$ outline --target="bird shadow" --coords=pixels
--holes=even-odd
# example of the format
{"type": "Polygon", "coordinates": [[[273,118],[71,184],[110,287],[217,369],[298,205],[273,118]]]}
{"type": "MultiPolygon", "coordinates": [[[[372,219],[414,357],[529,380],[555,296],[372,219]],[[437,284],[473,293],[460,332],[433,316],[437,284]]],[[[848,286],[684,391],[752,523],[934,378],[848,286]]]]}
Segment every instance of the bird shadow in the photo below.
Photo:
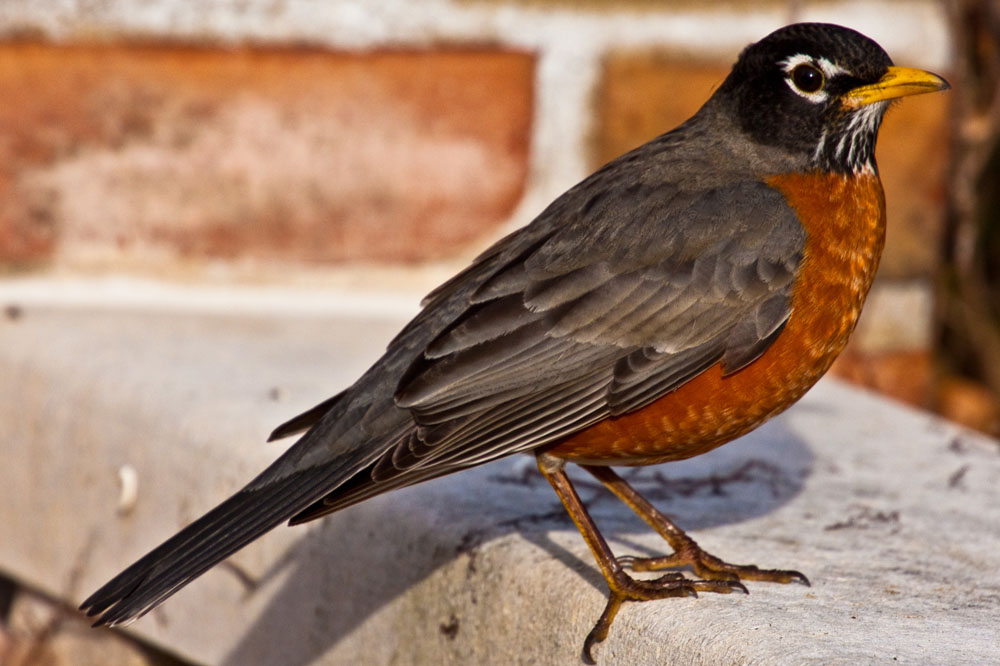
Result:
{"type": "MultiPolygon", "coordinates": [[[[313,528],[255,584],[257,589],[277,587],[257,617],[224,659],[224,666],[279,663],[295,666],[313,663],[366,620],[443,566],[497,538],[522,538],[577,573],[593,587],[605,591],[605,582],[587,552],[571,552],[551,535],[576,530],[546,481],[535,471],[533,458],[525,457],[501,461],[440,480],[378,497],[330,516],[313,528]]],[[[803,488],[816,460],[806,444],[777,420],[731,444],[694,459],[647,468],[628,468],[620,471],[632,485],[686,530],[706,529],[750,520],[770,513],[794,498],[803,488]]],[[[571,477],[596,522],[618,551],[641,555],[662,554],[636,538],[649,532],[645,524],[586,473],[571,472],[571,477]]]]}

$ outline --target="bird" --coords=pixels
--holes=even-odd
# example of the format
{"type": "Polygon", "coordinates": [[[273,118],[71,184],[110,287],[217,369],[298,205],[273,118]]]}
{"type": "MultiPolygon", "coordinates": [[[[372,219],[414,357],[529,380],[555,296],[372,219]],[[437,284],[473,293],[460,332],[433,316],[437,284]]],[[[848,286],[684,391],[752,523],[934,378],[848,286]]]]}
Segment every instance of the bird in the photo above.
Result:
{"type": "Polygon", "coordinates": [[[127,568],[87,598],[80,607],[98,626],[126,624],[142,616],[223,559],[282,523],[304,523],[389,491],[470,468],[517,453],[530,454],[575,523],[608,584],[608,602],[583,644],[582,658],[593,663],[593,647],[605,639],[622,603],[746,590],[744,580],[809,583],[801,572],[730,564],[708,553],[613,470],[614,466],[647,465],[692,458],[737,438],[794,404],[826,371],[847,343],[874,278],[885,238],[885,202],[874,152],[882,117],[897,98],[950,88],[942,77],[921,69],[898,67],[875,41],[845,26],[800,22],[779,29],[743,49],[728,75],[690,120],[610,162],[557,198],[527,225],[495,242],[466,268],[424,297],[422,308],[388,345],[384,354],[352,386],[276,428],[269,438],[301,437],[246,486],[127,568]],[[615,557],[565,472],[574,463],[592,475],[666,540],[673,552],[659,557],[615,557]],[[629,571],[663,571],[658,579],[635,577],[629,571]]]}

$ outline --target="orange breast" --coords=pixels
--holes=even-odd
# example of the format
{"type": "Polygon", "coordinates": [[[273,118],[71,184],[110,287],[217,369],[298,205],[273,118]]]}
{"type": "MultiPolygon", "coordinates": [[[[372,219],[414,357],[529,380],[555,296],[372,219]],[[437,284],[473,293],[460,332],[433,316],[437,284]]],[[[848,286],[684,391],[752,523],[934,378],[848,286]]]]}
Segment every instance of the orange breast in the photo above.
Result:
{"type": "Polygon", "coordinates": [[[760,358],[736,373],[724,377],[718,364],[641,410],[596,424],[556,444],[548,453],[573,461],[594,464],[647,464],[682,459],[701,454],[750,431],[800,398],[826,371],[847,343],[875,274],[885,237],[885,206],[881,184],[875,173],[851,177],[814,173],[773,177],[767,183],[782,193],[798,215],[808,235],[802,265],[794,287],[791,315],[782,333],[760,358]]]}

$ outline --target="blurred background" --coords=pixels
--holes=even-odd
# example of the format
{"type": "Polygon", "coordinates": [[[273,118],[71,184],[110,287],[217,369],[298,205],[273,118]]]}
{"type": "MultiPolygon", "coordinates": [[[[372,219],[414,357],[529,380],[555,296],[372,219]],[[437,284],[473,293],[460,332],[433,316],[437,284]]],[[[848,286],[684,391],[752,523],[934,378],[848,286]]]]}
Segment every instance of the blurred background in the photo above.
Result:
{"type": "MultiPolygon", "coordinates": [[[[889,111],[877,152],[888,201],[889,233],[880,274],[856,336],[833,370],[838,376],[992,435],[1000,431],[1000,0],[796,1],[406,0],[0,0],[0,315],[13,326],[31,304],[130,308],[367,310],[415,312],[419,298],[503,234],[526,223],[552,199],[602,163],[684,121],[712,93],[743,46],[788,22],[820,19],[852,26],[879,41],[898,63],[931,69],[950,79],[952,92],[904,101],[889,111]]],[[[11,639],[0,633],[0,662],[11,639]]]]}

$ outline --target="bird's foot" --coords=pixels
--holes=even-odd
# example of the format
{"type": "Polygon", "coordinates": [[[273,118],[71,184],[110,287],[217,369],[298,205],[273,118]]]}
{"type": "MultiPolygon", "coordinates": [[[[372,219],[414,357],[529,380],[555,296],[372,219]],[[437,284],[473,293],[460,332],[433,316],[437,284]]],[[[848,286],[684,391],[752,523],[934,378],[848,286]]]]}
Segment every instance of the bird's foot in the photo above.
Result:
{"type": "Polygon", "coordinates": [[[794,582],[810,586],[807,576],[795,570],[762,569],[754,565],[738,565],[728,563],[705,551],[691,538],[684,535],[679,548],[671,555],[659,557],[646,557],[642,558],[627,556],[617,558],[620,565],[634,571],[658,571],[686,567],[690,567],[696,575],[704,579],[714,581],[730,581],[751,580],[773,582],[785,584],[794,582]]]}
{"type": "Polygon", "coordinates": [[[686,578],[678,572],[671,572],[652,580],[634,579],[619,569],[609,580],[610,591],[608,601],[601,616],[586,638],[583,647],[583,655],[586,663],[593,664],[592,647],[607,637],[610,627],[622,604],[627,601],[648,601],[676,597],[697,597],[699,592],[709,592],[726,594],[738,591],[746,593],[746,588],[737,580],[694,580],[686,578]]]}

